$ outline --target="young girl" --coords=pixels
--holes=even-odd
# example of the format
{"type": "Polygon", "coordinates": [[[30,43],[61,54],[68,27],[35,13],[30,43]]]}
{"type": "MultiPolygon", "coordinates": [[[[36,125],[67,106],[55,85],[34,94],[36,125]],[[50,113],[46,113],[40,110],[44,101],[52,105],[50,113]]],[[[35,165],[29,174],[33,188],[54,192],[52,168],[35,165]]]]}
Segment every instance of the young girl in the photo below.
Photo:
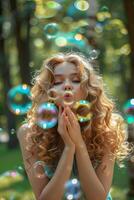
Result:
{"type": "MultiPolygon", "coordinates": [[[[34,79],[34,84],[31,90],[32,96],[32,107],[29,111],[27,117],[27,123],[21,126],[18,131],[18,137],[23,157],[25,168],[34,193],[37,200],[61,200],[65,198],[65,183],[73,177],[77,177],[80,182],[82,193],[80,199],[93,200],[110,200],[112,199],[109,192],[112,182],[115,160],[119,163],[128,155],[129,149],[126,139],[125,131],[126,131],[122,117],[115,111],[114,104],[106,95],[104,90],[101,76],[94,70],[90,61],[81,54],[72,53],[60,53],[46,60],[45,61],[40,71],[34,79]],[[52,88],[56,90],[58,98],[58,100],[54,102],[58,109],[58,122],[55,127],[48,129],[44,129],[38,126],[37,121],[37,113],[38,107],[41,103],[49,101],[48,92],[52,88]],[[71,100],[72,97],[73,105],[81,100],[86,100],[90,102],[90,107],[91,119],[85,122],[78,121],[76,110],[73,109],[73,106],[66,104],[66,101],[71,100]],[[36,176],[34,170],[34,166],[37,161],[43,161],[45,164],[44,169],[44,175],[40,177],[36,176]],[[73,96],[68,97],[64,94],[72,92],[73,96]]],[[[77,110],[82,117],[84,112],[87,112],[87,109],[81,108],[77,110]]]]}

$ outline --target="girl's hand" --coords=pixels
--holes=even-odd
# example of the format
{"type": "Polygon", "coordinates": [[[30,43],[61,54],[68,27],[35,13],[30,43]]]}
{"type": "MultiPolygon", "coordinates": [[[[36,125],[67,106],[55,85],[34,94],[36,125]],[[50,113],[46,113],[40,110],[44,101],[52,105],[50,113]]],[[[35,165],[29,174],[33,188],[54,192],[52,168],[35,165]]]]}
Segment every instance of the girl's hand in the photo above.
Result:
{"type": "Polygon", "coordinates": [[[64,142],[66,147],[73,148],[75,148],[75,145],[72,140],[68,132],[67,127],[67,122],[65,118],[65,109],[62,113],[62,109],[60,105],[59,109],[58,120],[58,129],[57,129],[62,138],[64,142]]]}
{"type": "Polygon", "coordinates": [[[80,126],[77,119],[75,115],[68,106],[67,108],[66,106],[65,110],[66,118],[65,116],[68,131],[71,138],[75,145],[76,146],[82,146],[80,145],[84,143],[82,142],[84,142],[82,137],[81,132],[80,126]]]}

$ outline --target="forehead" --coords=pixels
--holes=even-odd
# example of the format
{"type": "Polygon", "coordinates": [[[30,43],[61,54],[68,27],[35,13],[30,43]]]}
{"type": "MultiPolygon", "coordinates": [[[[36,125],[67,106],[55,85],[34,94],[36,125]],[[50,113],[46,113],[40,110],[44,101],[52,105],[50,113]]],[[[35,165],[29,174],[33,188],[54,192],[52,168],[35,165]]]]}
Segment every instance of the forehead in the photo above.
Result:
{"type": "Polygon", "coordinates": [[[78,68],[75,64],[68,62],[64,62],[62,63],[61,63],[57,65],[56,66],[54,69],[54,74],[55,76],[60,74],[61,75],[66,75],[74,73],[78,73],[79,75],[79,71],[78,68]]]}

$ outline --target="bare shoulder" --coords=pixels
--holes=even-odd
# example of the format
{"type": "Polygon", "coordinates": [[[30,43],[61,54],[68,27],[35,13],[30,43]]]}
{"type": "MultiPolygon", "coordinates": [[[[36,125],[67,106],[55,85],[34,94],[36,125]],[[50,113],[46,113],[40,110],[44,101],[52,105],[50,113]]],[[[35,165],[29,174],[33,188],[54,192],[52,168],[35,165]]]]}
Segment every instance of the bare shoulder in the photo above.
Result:
{"type": "Polygon", "coordinates": [[[28,124],[24,124],[20,126],[17,131],[17,137],[19,141],[20,146],[23,158],[25,160],[26,157],[29,157],[29,152],[27,151],[27,147],[29,144],[29,140],[28,142],[27,137],[31,130],[30,129],[29,125],[28,124]]]}
{"type": "Polygon", "coordinates": [[[29,129],[29,127],[27,123],[26,123],[22,125],[18,128],[17,135],[17,137],[19,140],[25,138],[25,136],[27,133],[29,129]]]}
{"type": "Polygon", "coordinates": [[[29,124],[22,124],[24,125],[20,126],[17,132],[17,138],[18,138],[21,150],[24,164],[27,175],[30,183],[32,187],[34,194],[38,200],[41,193],[44,188],[48,183],[49,182],[49,178],[44,174],[45,175],[41,178],[40,178],[37,176],[36,175],[33,168],[34,163],[38,160],[38,158],[36,154],[32,154],[32,156],[28,150],[27,152],[27,145],[29,145],[29,141],[26,139],[28,134],[30,133],[31,129],[28,125],[29,124]]]}

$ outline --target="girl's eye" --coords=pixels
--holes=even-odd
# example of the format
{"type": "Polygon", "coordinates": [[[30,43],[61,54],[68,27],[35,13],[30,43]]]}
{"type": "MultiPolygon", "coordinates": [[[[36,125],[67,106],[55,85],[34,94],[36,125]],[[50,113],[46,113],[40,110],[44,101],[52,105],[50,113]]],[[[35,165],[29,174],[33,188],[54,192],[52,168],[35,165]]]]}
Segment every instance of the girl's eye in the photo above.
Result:
{"type": "Polygon", "coordinates": [[[55,82],[54,85],[58,85],[62,83],[63,82],[55,82]]]}
{"type": "Polygon", "coordinates": [[[78,83],[80,83],[80,80],[73,80],[73,82],[78,83]]]}
{"type": "MultiPolygon", "coordinates": [[[[60,80],[59,82],[55,82],[54,85],[59,85],[63,83],[61,82],[60,80]]],[[[76,83],[80,83],[80,80],[72,80],[72,82],[76,83]]]]}

